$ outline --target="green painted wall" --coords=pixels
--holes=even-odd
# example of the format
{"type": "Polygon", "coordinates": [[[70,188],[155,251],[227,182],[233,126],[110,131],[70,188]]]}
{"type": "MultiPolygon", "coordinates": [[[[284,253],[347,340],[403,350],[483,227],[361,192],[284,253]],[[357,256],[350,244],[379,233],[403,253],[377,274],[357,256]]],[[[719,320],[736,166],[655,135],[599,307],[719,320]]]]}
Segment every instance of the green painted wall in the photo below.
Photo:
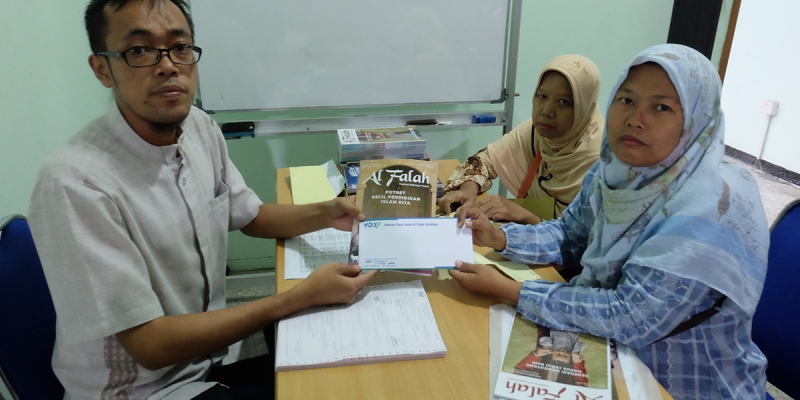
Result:
{"type": "MultiPolygon", "coordinates": [[[[112,100],[111,93],[96,81],[87,63],[89,49],[82,23],[84,2],[31,0],[3,2],[0,18],[0,120],[0,215],[14,213],[27,214],[29,197],[38,172],[47,154],[90,121],[105,112],[112,100]]],[[[539,71],[549,59],[561,54],[580,53],[595,61],[603,77],[600,104],[604,110],[610,88],[624,65],[639,50],[666,40],[672,8],[672,0],[616,0],[610,3],[585,0],[524,0],[523,7],[517,88],[514,124],[520,123],[530,115],[530,103],[539,71]]],[[[320,164],[336,157],[336,140],[333,133],[262,138],[250,138],[228,141],[231,156],[250,186],[266,201],[275,201],[275,174],[277,168],[301,165],[320,164]]],[[[499,128],[424,132],[431,157],[465,159],[497,138],[501,132],[499,128]]],[[[273,267],[274,263],[274,242],[248,238],[237,232],[231,234],[229,253],[230,265],[237,270],[273,267]]],[[[437,112],[483,109],[488,106],[440,106],[437,112]]],[[[380,109],[381,112],[395,111],[414,113],[420,109],[408,107],[399,109],[380,109]]],[[[296,117],[320,116],[315,112],[303,111],[289,114],[296,117]]],[[[217,115],[218,122],[235,118],[229,115],[217,115]]],[[[369,111],[361,109],[349,113],[360,114],[369,111]]]]}

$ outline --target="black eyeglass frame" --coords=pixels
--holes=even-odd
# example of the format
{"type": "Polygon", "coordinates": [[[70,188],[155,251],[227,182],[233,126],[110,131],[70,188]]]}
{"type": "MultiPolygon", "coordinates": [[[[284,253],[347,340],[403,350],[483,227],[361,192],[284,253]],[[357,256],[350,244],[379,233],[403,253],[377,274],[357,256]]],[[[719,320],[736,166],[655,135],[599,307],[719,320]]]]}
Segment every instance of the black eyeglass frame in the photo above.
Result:
{"type": "Polygon", "coordinates": [[[170,48],[158,48],[143,46],[134,46],[122,52],[99,52],[94,55],[110,57],[121,58],[126,62],[127,65],[136,68],[144,68],[156,65],[162,60],[162,55],[165,51],[169,59],[173,64],[180,65],[192,65],[198,63],[202,55],[202,49],[199,47],[191,45],[185,45],[181,44],[170,48]],[[131,65],[127,58],[126,53],[135,48],[138,48],[156,50],[157,54],[155,62],[149,65],[131,65]],[[171,51],[179,47],[185,47],[197,53],[196,59],[192,62],[188,63],[175,61],[171,56],[171,51]]]}

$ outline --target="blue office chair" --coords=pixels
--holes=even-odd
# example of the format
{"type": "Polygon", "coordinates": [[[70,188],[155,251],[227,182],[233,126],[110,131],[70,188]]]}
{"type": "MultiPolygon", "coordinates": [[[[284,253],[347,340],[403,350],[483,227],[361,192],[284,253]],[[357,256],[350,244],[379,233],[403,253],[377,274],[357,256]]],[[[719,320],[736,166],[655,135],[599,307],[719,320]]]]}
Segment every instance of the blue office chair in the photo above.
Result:
{"type": "MultiPolygon", "coordinates": [[[[767,275],[762,295],[753,319],[752,338],[768,359],[767,380],[776,387],[793,398],[800,399],[800,388],[797,384],[797,369],[800,364],[800,323],[797,318],[800,314],[800,198],[785,207],[771,228],[767,275]]],[[[767,399],[774,399],[768,395],[767,399]]]]}
{"type": "Polygon", "coordinates": [[[63,399],[64,389],[54,374],[51,365],[51,360],[55,338],[55,327],[56,315],[51,297],[26,219],[18,214],[0,219],[0,374],[13,395],[19,400],[34,400],[63,399]]]}

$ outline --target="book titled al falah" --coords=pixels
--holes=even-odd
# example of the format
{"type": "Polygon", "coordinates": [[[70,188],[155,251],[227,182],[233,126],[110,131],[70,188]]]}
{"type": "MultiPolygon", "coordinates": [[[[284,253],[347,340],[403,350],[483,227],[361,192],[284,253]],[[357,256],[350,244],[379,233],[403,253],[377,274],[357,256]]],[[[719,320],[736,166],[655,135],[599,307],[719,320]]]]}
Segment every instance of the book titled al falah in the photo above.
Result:
{"type": "Polygon", "coordinates": [[[610,340],[584,333],[561,331],[538,325],[516,313],[501,367],[494,390],[494,396],[501,399],[519,399],[542,400],[560,399],[579,400],[612,400],[612,393],[610,359],[610,340]]]}
{"type": "MultiPolygon", "coordinates": [[[[381,160],[362,160],[360,166],[358,188],[356,195],[356,206],[363,212],[367,219],[382,218],[407,218],[434,217],[436,204],[436,186],[438,166],[435,162],[409,159],[385,159],[381,160]]],[[[354,221],[349,263],[354,264],[358,262],[358,221],[354,221]]]]}

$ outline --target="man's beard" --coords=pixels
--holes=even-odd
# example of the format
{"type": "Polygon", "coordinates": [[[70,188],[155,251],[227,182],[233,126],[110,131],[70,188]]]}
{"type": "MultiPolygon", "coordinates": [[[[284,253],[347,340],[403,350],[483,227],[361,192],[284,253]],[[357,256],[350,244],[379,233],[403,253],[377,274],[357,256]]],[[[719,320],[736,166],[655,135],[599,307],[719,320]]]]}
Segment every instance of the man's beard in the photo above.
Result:
{"type": "Polygon", "coordinates": [[[149,125],[153,131],[161,135],[168,135],[175,134],[180,124],[178,123],[161,123],[149,121],[149,125]]]}

